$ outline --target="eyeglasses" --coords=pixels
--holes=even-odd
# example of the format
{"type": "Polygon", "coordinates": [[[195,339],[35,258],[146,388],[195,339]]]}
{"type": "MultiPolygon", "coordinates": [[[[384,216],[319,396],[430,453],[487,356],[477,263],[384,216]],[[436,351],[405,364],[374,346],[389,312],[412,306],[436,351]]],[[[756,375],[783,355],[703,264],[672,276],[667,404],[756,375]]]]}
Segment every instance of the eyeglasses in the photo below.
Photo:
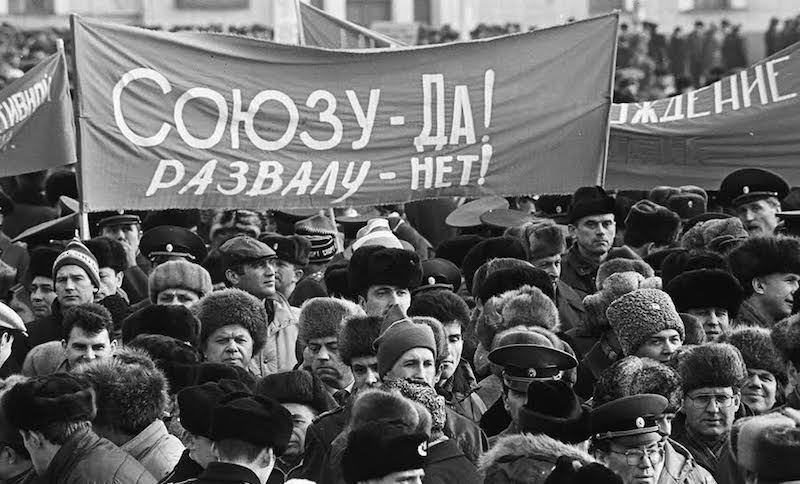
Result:
{"type": "Polygon", "coordinates": [[[612,450],[609,452],[616,454],[625,456],[626,463],[630,466],[639,466],[643,461],[646,455],[651,465],[658,465],[664,458],[664,445],[659,445],[642,449],[630,449],[624,452],[620,452],[612,450]]]}
{"type": "Polygon", "coordinates": [[[704,409],[708,407],[712,400],[713,400],[718,408],[729,408],[733,406],[735,401],[734,396],[728,395],[698,395],[693,397],[691,396],[688,397],[695,409],[704,409]]]}

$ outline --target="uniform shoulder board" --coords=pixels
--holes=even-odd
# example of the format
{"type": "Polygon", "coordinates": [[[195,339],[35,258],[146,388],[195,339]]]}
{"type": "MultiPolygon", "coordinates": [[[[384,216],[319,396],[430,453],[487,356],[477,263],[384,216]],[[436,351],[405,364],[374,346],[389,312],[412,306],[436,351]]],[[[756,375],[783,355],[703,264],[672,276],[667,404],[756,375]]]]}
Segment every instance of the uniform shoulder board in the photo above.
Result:
{"type": "Polygon", "coordinates": [[[340,406],[338,407],[333,409],[322,413],[317,416],[317,417],[313,419],[312,423],[315,423],[326,417],[337,414],[342,412],[345,408],[344,406],[340,406]]]}

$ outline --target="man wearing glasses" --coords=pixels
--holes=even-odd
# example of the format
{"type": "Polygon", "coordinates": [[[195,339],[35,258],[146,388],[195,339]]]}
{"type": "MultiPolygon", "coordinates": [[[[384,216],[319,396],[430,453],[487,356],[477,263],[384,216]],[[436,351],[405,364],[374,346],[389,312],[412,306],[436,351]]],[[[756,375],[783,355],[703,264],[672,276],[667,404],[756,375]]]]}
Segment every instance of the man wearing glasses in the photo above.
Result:
{"type": "Polygon", "coordinates": [[[683,407],[673,423],[672,438],[690,451],[699,464],[706,468],[716,479],[721,456],[726,452],[729,435],[741,403],[739,390],[748,375],[740,351],[728,343],[713,343],[693,348],[680,358],[678,368],[684,387],[683,407]]]}
{"type": "Polygon", "coordinates": [[[590,451],[597,460],[618,474],[625,484],[654,484],[660,481],[661,474],[665,467],[665,453],[666,437],[660,433],[657,417],[664,412],[668,404],[667,399],[660,395],[650,394],[640,394],[611,401],[596,408],[591,413],[591,435],[590,451]]]}

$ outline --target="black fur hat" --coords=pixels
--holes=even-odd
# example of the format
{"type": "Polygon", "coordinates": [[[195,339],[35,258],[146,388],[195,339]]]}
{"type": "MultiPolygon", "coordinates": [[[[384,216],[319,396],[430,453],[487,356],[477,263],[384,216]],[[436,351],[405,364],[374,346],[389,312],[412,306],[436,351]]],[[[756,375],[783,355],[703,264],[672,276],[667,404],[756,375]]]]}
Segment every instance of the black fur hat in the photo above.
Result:
{"type": "Polygon", "coordinates": [[[339,299],[331,297],[316,297],[303,302],[298,318],[298,340],[304,344],[313,339],[331,337],[338,337],[344,320],[350,317],[364,315],[363,309],[354,303],[345,299],[339,299]]]}
{"type": "Polygon", "coordinates": [[[188,343],[194,347],[199,345],[200,322],[190,310],[181,305],[152,305],[139,310],[126,318],[122,324],[122,338],[123,344],[127,344],[139,334],[159,334],[172,337],[188,343]]]}
{"type": "Polygon", "coordinates": [[[74,371],[86,377],[95,389],[97,400],[97,414],[92,424],[118,430],[134,437],[152,423],[162,417],[167,407],[168,397],[168,384],[164,374],[153,365],[149,367],[143,365],[126,363],[116,358],[102,358],[78,366],[74,371]]]}
{"type": "Polygon", "coordinates": [[[436,257],[442,258],[450,261],[460,268],[466,255],[471,249],[485,238],[475,234],[465,234],[444,241],[440,243],[436,250],[436,257]]]}
{"type": "Polygon", "coordinates": [[[672,279],[666,287],[666,291],[674,301],[676,308],[680,313],[691,309],[712,308],[721,308],[726,310],[731,317],[737,314],[744,297],[743,289],[739,283],[730,273],[717,269],[700,269],[686,272],[672,279]]]}
{"type": "Polygon", "coordinates": [[[116,273],[125,271],[128,267],[127,255],[123,246],[119,241],[106,237],[101,236],[87,240],[84,244],[95,257],[98,263],[99,268],[109,267],[113,269],[116,273]]]}
{"type": "Polygon", "coordinates": [[[267,336],[267,327],[268,319],[265,307],[258,299],[246,292],[238,289],[229,288],[209,294],[198,301],[193,308],[194,312],[201,324],[200,341],[201,349],[212,333],[222,327],[228,325],[240,325],[248,330],[253,340],[253,355],[257,354],[265,344],[267,336]]]}
{"type": "Polygon", "coordinates": [[[95,392],[90,383],[82,376],[69,373],[56,373],[51,375],[39,377],[14,385],[2,398],[3,411],[11,426],[21,430],[39,430],[53,423],[88,422],[93,420],[96,415],[95,392]]]}
{"type": "Polygon", "coordinates": [[[254,394],[272,398],[281,403],[294,403],[306,405],[313,409],[320,414],[335,408],[337,404],[320,380],[312,373],[302,370],[294,370],[292,371],[284,372],[267,375],[258,381],[254,390],[254,394]]]}
{"type": "Polygon", "coordinates": [[[593,401],[593,406],[599,406],[617,399],[638,394],[656,394],[664,396],[670,402],[666,411],[675,412],[681,407],[684,396],[681,377],[676,370],[653,359],[628,356],[619,360],[603,371],[594,386],[593,401]]]}
{"type": "Polygon", "coordinates": [[[748,238],[727,256],[733,273],[744,289],[747,296],[753,293],[752,280],[756,277],[779,273],[800,273],[800,239],[783,236],[758,236],[748,238]]]}
{"type": "Polygon", "coordinates": [[[512,258],[527,261],[527,251],[525,245],[519,238],[513,237],[495,237],[483,240],[471,248],[464,257],[462,265],[462,270],[467,288],[472,288],[473,278],[476,272],[480,266],[492,259],[501,258],[512,258]]]}
{"type": "Polygon", "coordinates": [[[756,369],[768,371],[781,383],[785,385],[788,381],[787,369],[778,349],[773,343],[770,330],[758,327],[736,327],[723,340],[739,349],[747,369],[756,369]]]}
{"type": "Polygon", "coordinates": [[[350,289],[348,277],[349,271],[348,269],[349,263],[345,258],[339,261],[329,263],[326,268],[324,274],[324,282],[329,296],[342,298],[354,301],[358,298],[356,293],[350,289]]]}
{"type": "Polygon", "coordinates": [[[413,289],[420,285],[422,274],[422,270],[419,256],[415,253],[404,249],[386,248],[379,246],[366,246],[356,250],[350,260],[348,272],[349,289],[355,294],[364,294],[371,286],[384,284],[404,288],[413,289]]]}
{"type": "Polygon", "coordinates": [[[52,278],[52,271],[55,260],[63,250],[53,246],[40,246],[31,251],[30,262],[28,268],[26,281],[29,283],[37,276],[52,278]]]}
{"type": "Polygon", "coordinates": [[[746,366],[739,349],[729,343],[710,343],[693,347],[678,360],[678,371],[682,378],[684,392],[687,393],[698,388],[711,387],[730,387],[736,389],[740,388],[747,376],[746,366]]]}
{"type": "Polygon", "coordinates": [[[210,439],[216,442],[229,439],[240,440],[260,447],[273,449],[276,456],[281,456],[285,451],[290,439],[293,428],[292,414],[274,399],[257,395],[240,397],[222,401],[214,408],[211,422],[210,439]]]}
{"type": "Polygon", "coordinates": [[[522,266],[520,267],[508,268],[495,271],[488,274],[477,289],[477,296],[479,300],[485,302],[494,297],[511,290],[516,290],[523,286],[527,285],[539,288],[542,292],[552,300],[555,299],[554,287],[550,278],[544,271],[530,266],[522,266]]]}
{"type": "Polygon", "coordinates": [[[217,403],[234,394],[247,394],[251,391],[240,382],[236,380],[223,379],[218,382],[208,382],[183,388],[177,395],[177,401],[179,409],[181,426],[193,435],[209,438],[213,410],[217,403]]]}
{"type": "Polygon", "coordinates": [[[254,388],[256,381],[255,377],[247,370],[238,366],[221,363],[204,362],[200,363],[185,363],[173,361],[174,362],[165,362],[164,371],[171,383],[171,388],[174,394],[185,388],[191,386],[195,386],[210,382],[219,382],[223,380],[236,380],[248,388],[254,388]]]}
{"type": "Polygon", "coordinates": [[[357,358],[378,355],[374,347],[374,343],[380,333],[382,318],[374,316],[360,316],[347,319],[344,323],[339,334],[339,353],[342,360],[346,365],[351,366],[353,358],[357,358]]]}
{"type": "Polygon", "coordinates": [[[707,250],[676,250],[666,256],[661,265],[661,276],[664,287],[668,286],[672,279],[685,272],[702,269],[716,269],[730,272],[730,268],[726,259],[719,253],[707,250]]]}

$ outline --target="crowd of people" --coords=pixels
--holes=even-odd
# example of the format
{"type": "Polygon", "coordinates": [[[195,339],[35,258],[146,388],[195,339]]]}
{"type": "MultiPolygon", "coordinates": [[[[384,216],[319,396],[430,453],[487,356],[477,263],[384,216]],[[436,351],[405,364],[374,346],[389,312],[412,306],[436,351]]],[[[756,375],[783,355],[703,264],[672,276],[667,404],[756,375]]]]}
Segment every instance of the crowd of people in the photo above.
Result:
{"type": "Polygon", "coordinates": [[[12,483],[283,483],[287,482],[350,483],[774,483],[800,480],[800,394],[800,215],[792,211],[797,195],[778,174],[755,168],[733,171],[714,193],[692,186],[658,186],[647,192],[608,193],[596,186],[578,188],[573,194],[482,198],[463,203],[447,199],[330,212],[311,210],[179,210],[91,213],[92,238],[76,238],[75,174],[68,170],[21,175],[5,182],[0,241],[0,481],[12,483]]]}

